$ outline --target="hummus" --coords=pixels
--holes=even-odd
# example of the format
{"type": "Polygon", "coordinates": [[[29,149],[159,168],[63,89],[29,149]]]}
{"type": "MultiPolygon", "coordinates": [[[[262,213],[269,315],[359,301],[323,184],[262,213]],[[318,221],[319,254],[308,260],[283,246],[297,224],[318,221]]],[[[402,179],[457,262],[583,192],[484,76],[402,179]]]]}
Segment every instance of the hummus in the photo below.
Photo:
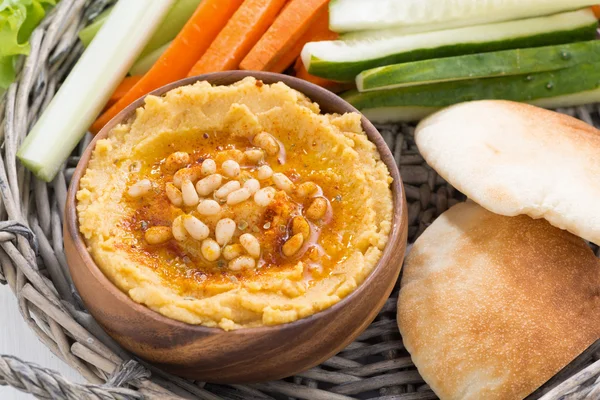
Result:
{"type": "Polygon", "coordinates": [[[312,315],[337,303],[365,280],[381,256],[391,230],[392,210],[391,178],[375,147],[362,130],[360,114],[325,115],[305,96],[281,83],[267,85],[250,77],[230,86],[212,86],[205,82],[174,89],[162,97],[148,96],[131,120],[112,129],[107,138],[98,141],[77,194],[79,226],[92,257],[106,276],[132,299],[168,317],[188,323],[228,330],[286,323],[312,315]]]}

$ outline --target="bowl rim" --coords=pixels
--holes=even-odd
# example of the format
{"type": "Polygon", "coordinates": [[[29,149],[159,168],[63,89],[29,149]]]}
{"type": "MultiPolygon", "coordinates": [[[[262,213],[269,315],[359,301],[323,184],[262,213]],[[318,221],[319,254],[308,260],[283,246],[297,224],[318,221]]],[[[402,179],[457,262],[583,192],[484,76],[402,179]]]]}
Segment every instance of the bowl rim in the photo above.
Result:
{"type": "MultiPolygon", "coordinates": [[[[99,140],[106,138],[110,130],[134,115],[136,109],[144,105],[145,95],[135,100],[115,116],[98,132],[82,154],[73,174],[69,185],[65,209],[64,223],[76,250],[86,268],[113,295],[137,312],[156,323],[166,325],[173,329],[179,329],[205,334],[226,333],[230,335],[266,334],[275,327],[281,330],[292,330],[308,324],[317,319],[323,318],[350,303],[355,297],[359,297],[378,275],[378,271],[386,267],[403,237],[403,230],[407,229],[407,211],[405,207],[406,201],[399,169],[387,144],[375,126],[353,106],[337,95],[319,86],[292,76],[269,72],[247,71],[227,71],[210,73],[186,78],[173,82],[151,91],[148,95],[161,96],[173,89],[203,81],[227,80],[232,79],[230,83],[220,83],[216,85],[230,85],[247,77],[253,77],[268,84],[280,82],[304,94],[315,103],[309,92],[325,98],[332,104],[346,113],[353,112],[360,114],[362,127],[371,142],[375,144],[381,159],[386,165],[393,180],[390,186],[392,193],[392,225],[387,242],[379,259],[366,278],[349,294],[333,305],[306,317],[283,324],[238,329],[226,331],[218,327],[208,327],[201,325],[190,324],[165,316],[143,304],[138,303],[121,290],[103,273],[87,250],[84,238],[79,229],[76,194],[80,186],[80,180],[86,170],[94,148],[99,140]]],[[[317,102],[322,111],[323,106],[317,102]]]]}

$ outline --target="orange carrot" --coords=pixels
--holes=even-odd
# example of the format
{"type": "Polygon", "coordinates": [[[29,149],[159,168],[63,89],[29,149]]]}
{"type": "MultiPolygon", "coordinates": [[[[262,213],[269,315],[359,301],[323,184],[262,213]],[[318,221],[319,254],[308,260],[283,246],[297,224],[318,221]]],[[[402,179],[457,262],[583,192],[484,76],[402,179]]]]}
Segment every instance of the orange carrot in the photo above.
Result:
{"type": "MultiPolygon", "coordinates": [[[[314,41],[336,40],[340,36],[336,33],[329,30],[329,17],[328,8],[321,10],[318,15],[307,31],[302,35],[289,51],[280,54],[272,65],[266,68],[267,71],[280,73],[286,70],[300,55],[303,48],[306,43],[314,41]]],[[[240,69],[244,69],[242,64],[240,69]]]]}
{"type": "Polygon", "coordinates": [[[352,83],[343,83],[332,81],[319,77],[309,74],[304,65],[301,59],[302,58],[298,58],[294,66],[295,74],[296,77],[307,81],[327,89],[335,93],[350,89],[355,85],[352,83]]]}
{"type": "Polygon", "coordinates": [[[592,6],[592,9],[597,18],[599,18],[600,20],[600,5],[595,5],[597,6],[592,6]]]}
{"type": "Polygon", "coordinates": [[[187,73],[197,60],[202,56],[226,23],[239,7],[243,0],[203,0],[198,6],[196,10],[171,44],[148,72],[118,101],[97,119],[89,130],[96,134],[102,127],[128,105],[135,100],[164,85],[186,77],[187,73]]]}
{"type": "Polygon", "coordinates": [[[115,90],[105,106],[105,110],[110,107],[123,97],[143,76],[137,75],[132,76],[128,76],[123,79],[119,85],[115,90]]]}
{"type": "Polygon", "coordinates": [[[273,22],[287,0],[245,0],[205,53],[189,72],[188,77],[216,71],[224,71],[238,68],[240,62],[252,48],[273,22]]]}
{"type": "Polygon", "coordinates": [[[328,10],[328,0],[291,0],[272,25],[252,49],[246,57],[240,64],[240,69],[251,70],[270,70],[272,67],[283,54],[287,53],[308,29],[320,12],[328,10]]]}

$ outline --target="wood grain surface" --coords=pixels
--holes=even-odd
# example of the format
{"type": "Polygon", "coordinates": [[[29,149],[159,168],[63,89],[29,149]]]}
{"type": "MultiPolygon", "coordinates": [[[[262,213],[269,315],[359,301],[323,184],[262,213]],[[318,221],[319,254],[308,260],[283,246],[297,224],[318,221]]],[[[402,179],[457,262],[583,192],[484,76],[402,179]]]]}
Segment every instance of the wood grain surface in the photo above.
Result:
{"type": "MultiPolygon", "coordinates": [[[[110,282],[94,263],[79,232],[75,203],[75,195],[79,187],[79,181],[91,156],[91,152],[97,140],[105,137],[113,126],[131,117],[136,109],[143,104],[143,99],[139,99],[123,111],[102,130],[84,153],[71,181],[68,197],[64,229],[65,251],[74,282],[87,308],[109,334],[125,348],[168,371],[178,375],[211,382],[244,383],[278,379],[295,374],[321,363],[338,352],[354,340],[372,321],[387,299],[398,276],[406,247],[407,229],[406,202],[397,166],[389,149],[375,127],[363,117],[363,127],[371,141],[375,143],[394,180],[391,186],[394,204],[394,212],[391,237],[382,257],[370,275],[356,290],[334,306],[311,316],[291,323],[270,327],[249,328],[226,332],[221,329],[190,325],[165,317],[133,301],[110,282]]],[[[193,83],[198,80],[206,80],[214,84],[228,85],[247,76],[253,76],[268,84],[281,81],[305,94],[320,105],[323,112],[334,113],[357,112],[352,106],[331,92],[305,81],[279,74],[238,71],[232,71],[185,79],[166,86],[151,94],[160,95],[176,87],[193,83]]]]}

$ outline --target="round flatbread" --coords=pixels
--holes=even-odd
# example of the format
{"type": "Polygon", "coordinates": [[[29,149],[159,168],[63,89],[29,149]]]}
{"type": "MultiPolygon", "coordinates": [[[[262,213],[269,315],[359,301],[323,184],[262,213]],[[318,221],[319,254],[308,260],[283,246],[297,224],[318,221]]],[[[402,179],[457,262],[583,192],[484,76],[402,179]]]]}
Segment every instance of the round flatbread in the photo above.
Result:
{"type": "Polygon", "coordinates": [[[423,378],[441,399],[511,399],[524,398],[548,380],[600,337],[600,262],[583,240],[540,219],[536,220],[526,216],[510,217],[498,216],[471,202],[456,205],[438,218],[416,242],[405,262],[398,306],[398,321],[404,344],[423,378]]]}
{"type": "Polygon", "coordinates": [[[479,101],[456,105],[433,115],[420,123],[415,132],[415,139],[421,153],[430,166],[451,184],[470,198],[492,212],[507,216],[528,215],[534,218],[545,218],[553,225],[571,232],[589,241],[600,245],[600,131],[572,117],[528,105],[505,101],[479,101]]]}

